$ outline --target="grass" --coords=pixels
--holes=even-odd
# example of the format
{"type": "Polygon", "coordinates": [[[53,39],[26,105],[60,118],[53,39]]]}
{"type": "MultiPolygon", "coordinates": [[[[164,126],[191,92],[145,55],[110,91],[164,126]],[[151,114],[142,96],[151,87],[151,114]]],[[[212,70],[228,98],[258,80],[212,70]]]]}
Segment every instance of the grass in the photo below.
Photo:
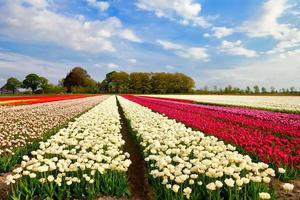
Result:
{"type": "Polygon", "coordinates": [[[112,171],[107,171],[102,174],[100,172],[96,171],[94,176],[92,177],[94,181],[93,183],[88,182],[83,178],[83,174],[91,174],[91,170],[89,168],[88,170],[72,172],[66,172],[66,176],[62,177],[63,181],[60,186],[54,182],[49,182],[43,183],[39,180],[44,177],[46,180],[49,175],[57,176],[59,172],[58,170],[47,172],[37,174],[37,177],[33,178],[26,176],[21,177],[12,187],[12,191],[9,199],[13,200],[34,199],[56,199],[60,200],[73,199],[86,199],[91,200],[98,196],[114,196],[118,198],[125,196],[129,196],[129,192],[126,173],[122,172],[112,171]],[[76,177],[80,179],[80,182],[73,183],[70,185],[66,184],[65,177],[76,177]]]}

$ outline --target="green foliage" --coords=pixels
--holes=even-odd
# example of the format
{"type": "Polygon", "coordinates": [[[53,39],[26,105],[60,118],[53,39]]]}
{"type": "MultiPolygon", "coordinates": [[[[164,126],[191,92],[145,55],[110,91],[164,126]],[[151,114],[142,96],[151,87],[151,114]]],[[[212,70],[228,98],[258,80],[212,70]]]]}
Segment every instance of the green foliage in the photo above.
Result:
{"type": "Polygon", "coordinates": [[[260,93],[260,89],[258,85],[256,85],[252,88],[254,89],[254,93],[257,93],[255,94],[260,93]]]}
{"type": "Polygon", "coordinates": [[[49,86],[48,79],[44,77],[40,77],[40,87],[42,90],[44,94],[45,92],[48,88],[49,86]]]}
{"type": "Polygon", "coordinates": [[[67,88],[67,92],[73,92],[74,89],[71,88],[76,88],[74,93],[78,93],[78,90],[84,90],[81,88],[86,87],[87,92],[88,91],[92,90],[94,91],[95,85],[98,83],[92,79],[85,69],[84,69],[80,67],[76,67],[72,69],[63,80],[63,86],[67,88]]]}
{"type": "Polygon", "coordinates": [[[192,92],[195,85],[195,83],[193,79],[181,73],[150,73],[134,72],[129,74],[125,72],[114,72],[107,73],[105,80],[101,83],[100,87],[102,92],[109,93],[139,93],[141,94],[158,93],[162,94],[167,93],[187,93],[192,92]]]}
{"type": "MultiPolygon", "coordinates": [[[[114,196],[118,198],[123,197],[128,197],[130,193],[129,194],[129,190],[128,183],[126,173],[119,172],[110,170],[106,171],[102,174],[98,171],[96,171],[94,177],[93,175],[94,182],[90,183],[83,178],[84,174],[91,174],[91,169],[84,170],[80,170],[75,172],[66,172],[66,177],[77,177],[80,179],[80,183],[72,183],[72,185],[67,185],[65,179],[59,187],[55,182],[51,182],[41,183],[39,180],[42,178],[46,179],[50,175],[58,176],[56,175],[60,172],[57,170],[49,172],[37,173],[37,178],[30,178],[29,176],[25,176],[18,180],[13,186],[12,192],[10,195],[10,199],[19,199],[17,200],[26,199],[56,199],[60,200],[69,199],[87,199],[91,200],[98,196],[114,196]]],[[[61,178],[64,179],[65,177],[61,178]]]]}
{"type": "Polygon", "coordinates": [[[151,92],[152,90],[151,81],[150,83],[151,79],[149,73],[135,72],[134,72],[129,75],[129,85],[130,91],[131,93],[135,93],[146,94],[151,92]]]}
{"type": "Polygon", "coordinates": [[[5,87],[8,91],[9,90],[13,91],[13,94],[15,94],[15,92],[20,86],[21,88],[22,83],[16,78],[14,77],[9,77],[11,78],[7,79],[7,81],[5,85],[5,87]]]}
{"type": "Polygon", "coordinates": [[[75,86],[71,87],[71,93],[74,94],[81,94],[88,93],[87,90],[89,90],[85,87],[81,86],[75,86]]]}
{"type": "Polygon", "coordinates": [[[46,78],[38,76],[37,74],[32,74],[34,73],[27,75],[23,81],[23,87],[29,89],[29,87],[32,91],[32,93],[35,93],[36,90],[40,88],[44,91],[44,90],[47,86],[48,84],[48,80],[46,78]]]}
{"type": "Polygon", "coordinates": [[[47,88],[45,89],[45,93],[52,94],[59,94],[66,93],[66,88],[63,87],[58,85],[49,84],[47,88]]]}
{"type": "Polygon", "coordinates": [[[44,133],[42,138],[32,140],[31,143],[26,144],[24,147],[18,148],[14,150],[14,155],[1,155],[0,158],[0,173],[5,172],[11,171],[16,164],[20,163],[21,160],[24,155],[27,155],[34,150],[38,149],[40,140],[41,141],[47,141],[50,137],[56,133],[61,129],[66,127],[69,123],[70,122],[72,122],[77,118],[86,112],[88,111],[84,111],[73,118],[67,122],[62,125],[55,127],[52,129],[51,129],[44,133]]]}
{"type": "Polygon", "coordinates": [[[0,173],[3,172],[8,172],[12,170],[14,166],[22,161],[22,156],[29,154],[30,154],[31,151],[38,149],[40,140],[41,141],[45,141],[48,139],[59,130],[63,127],[66,126],[64,125],[65,126],[60,126],[52,129],[47,132],[44,134],[42,139],[36,139],[30,142],[32,143],[28,144],[25,146],[14,150],[14,155],[1,155],[0,158],[0,173]]]}

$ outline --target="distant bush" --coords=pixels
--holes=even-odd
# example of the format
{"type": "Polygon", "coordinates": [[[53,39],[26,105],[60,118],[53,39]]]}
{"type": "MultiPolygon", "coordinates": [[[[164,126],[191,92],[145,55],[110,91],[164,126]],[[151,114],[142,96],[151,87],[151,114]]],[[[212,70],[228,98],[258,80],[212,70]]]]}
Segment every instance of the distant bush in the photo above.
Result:
{"type": "Polygon", "coordinates": [[[56,94],[66,93],[67,91],[67,89],[66,88],[61,86],[55,85],[50,84],[48,88],[47,88],[45,92],[47,93],[56,94]]]}

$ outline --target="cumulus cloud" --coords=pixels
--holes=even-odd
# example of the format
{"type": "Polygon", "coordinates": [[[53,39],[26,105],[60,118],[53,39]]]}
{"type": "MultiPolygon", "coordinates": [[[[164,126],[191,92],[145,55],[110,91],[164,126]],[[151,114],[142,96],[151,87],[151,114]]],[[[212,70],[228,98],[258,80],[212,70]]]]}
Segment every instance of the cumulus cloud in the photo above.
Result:
{"type": "MultiPolygon", "coordinates": [[[[245,21],[240,27],[231,28],[223,27],[211,27],[211,33],[206,33],[202,35],[205,37],[210,37],[223,38],[232,34],[236,32],[242,32],[247,34],[250,38],[267,37],[271,37],[277,41],[275,48],[264,53],[269,54],[282,53],[292,48],[300,46],[300,29],[291,24],[280,23],[278,20],[286,14],[291,5],[288,5],[288,0],[276,0],[278,1],[271,0],[267,0],[263,2],[261,10],[258,15],[254,18],[250,20],[245,21]]],[[[292,15],[297,16],[298,12],[294,10],[290,10],[288,14],[292,15]]]]}
{"type": "Polygon", "coordinates": [[[171,65],[167,65],[166,68],[170,70],[176,69],[175,68],[175,67],[171,65]]]}
{"type": "Polygon", "coordinates": [[[161,17],[168,18],[168,19],[176,21],[184,25],[186,25],[190,24],[194,26],[209,27],[209,23],[202,17],[198,15],[200,14],[202,8],[200,3],[197,3],[193,0],[142,0],[138,0],[136,4],[138,8],[142,9],[147,11],[154,12],[157,17],[161,17]]]}
{"type": "Polygon", "coordinates": [[[62,74],[66,74],[69,69],[70,66],[75,66],[75,63],[69,63],[53,62],[24,55],[16,53],[8,52],[4,51],[0,51],[0,70],[5,77],[16,76],[19,78],[23,78],[25,75],[33,72],[45,77],[49,78],[52,82],[55,82],[60,79],[62,74]]]}
{"type": "Polygon", "coordinates": [[[157,43],[161,45],[164,49],[169,50],[173,50],[174,53],[179,56],[184,58],[200,60],[207,61],[209,60],[209,56],[206,48],[198,47],[189,47],[175,43],[163,40],[157,40],[157,43]]]}
{"type": "Polygon", "coordinates": [[[141,42],[141,39],[134,34],[130,29],[124,29],[126,30],[122,30],[119,35],[121,38],[126,39],[130,41],[136,42],[139,43],[141,42]]]}
{"type": "Polygon", "coordinates": [[[256,19],[250,21],[246,21],[241,28],[243,30],[250,36],[255,37],[269,36],[273,36],[275,38],[279,39],[283,37],[288,25],[283,25],[278,23],[278,18],[279,18],[283,15],[286,5],[287,0],[267,0],[263,5],[261,13],[256,19]]]}
{"type": "Polygon", "coordinates": [[[107,67],[110,69],[117,69],[120,67],[118,65],[113,63],[109,63],[108,65],[107,63],[107,67]]]}
{"type": "Polygon", "coordinates": [[[105,51],[116,51],[112,41],[115,38],[119,38],[134,42],[139,42],[140,40],[131,30],[124,28],[121,21],[117,17],[112,17],[102,20],[89,21],[82,18],[65,16],[50,10],[48,1],[42,0],[36,0],[32,1],[26,0],[17,0],[13,1],[5,0],[0,6],[0,21],[1,25],[0,33],[10,38],[17,40],[29,41],[50,42],[70,49],[95,53],[105,51]]]}
{"type": "Polygon", "coordinates": [[[231,35],[234,31],[233,29],[224,27],[213,27],[212,29],[213,33],[212,35],[220,39],[221,38],[231,35]]]}
{"type": "Polygon", "coordinates": [[[239,40],[235,42],[232,42],[224,40],[222,43],[218,48],[220,51],[230,55],[237,55],[249,57],[256,57],[259,55],[255,52],[257,51],[247,49],[243,47],[242,46],[242,42],[239,40]]]}
{"type": "Polygon", "coordinates": [[[129,62],[133,64],[137,63],[137,60],[133,58],[132,59],[128,59],[129,62]]]}
{"type": "Polygon", "coordinates": [[[157,44],[158,42],[164,49],[169,50],[180,50],[185,48],[182,46],[182,45],[167,41],[163,40],[157,40],[157,44]]]}
{"type": "Polygon", "coordinates": [[[246,32],[249,37],[271,37],[278,41],[277,46],[271,51],[268,53],[277,53],[283,50],[294,47],[300,45],[300,29],[290,24],[279,23],[279,20],[285,13],[288,7],[288,0],[268,0],[263,3],[261,14],[258,17],[252,20],[244,22],[242,26],[237,30],[239,31],[246,32]]]}
{"type": "Polygon", "coordinates": [[[91,6],[98,9],[98,10],[102,11],[102,12],[107,10],[109,8],[110,4],[108,2],[104,1],[91,0],[87,0],[89,6],[91,6]]]}

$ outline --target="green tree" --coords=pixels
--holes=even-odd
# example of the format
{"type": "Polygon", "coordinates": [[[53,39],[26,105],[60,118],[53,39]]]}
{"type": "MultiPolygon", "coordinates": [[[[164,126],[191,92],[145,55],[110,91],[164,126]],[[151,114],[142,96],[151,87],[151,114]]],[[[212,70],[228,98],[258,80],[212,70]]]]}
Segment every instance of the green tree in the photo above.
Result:
{"type": "Polygon", "coordinates": [[[67,92],[71,92],[72,87],[78,86],[81,87],[87,87],[91,85],[89,85],[92,81],[90,80],[92,80],[90,76],[85,69],[84,69],[80,67],[76,67],[72,69],[63,80],[63,86],[67,88],[67,92]]]}
{"type": "Polygon", "coordinates": [[[100,84],[100,91],[104,93],[109,93],[109,84],[110,84],[112,80],[112,76],[115,72],[116,74],[116,71],[112,71],[112,72],[107,73],[105,78],[100,84]]]}
{"type": "Polygon", "coordinates": [[[254,89],[254,93],[256,94],[260,93],[260,90],[258,85],[256,85],[252,88],[254,89]]]}
{"type": "Polygon", "coordinates": [[[246,94],[250,94],[251,92],[251,88],[248,86],[247,85],[245,92],[246,94]]]}
{"type": "Polygon", "coordinates": [[[23,87],[29,89],[29,87],[32,91],[33,94],[41,85],[41,78],[36,74],[30,74],[28,75],[27,75],[23,81],[23,87]]]}
{"type": "Polygon", "coordinates": [[[61,94],[66,92],[66,88],[62,86],[59,85],[49,84],[45,90],[44,92],[50,94],[61,94]]]}
{"type": "Polygon", "coordinates": [[[195,84],[194,80],[188,76],[180,73],[155,73],[135,72],[128,74],[125,72],[116,72],[114,71],[107,74],[105,80],[101,81],[100,87],[102,92],[117,93],[123,93],[125,92],[147,94],[148,93],[162,93],[160,94],[169,93],[185,93],[193,91],[195,84]]]}
{"type": "Polygon", "coordinates": [[[47,78],[43,77],[40,77],[40,88],[42,89],[43,93],[45,93],[49,87],[49,83],[47,78]]]}
{"type": "Polygon", "coordinates": [[[129,92],[129,74],[125,72],[116,72],[111,75],[111,82],[109,84],[109,92],[112,93],[125,93],[129,92]]]}
{"type": "Polygon", "coordinates": [[[233,89],[231,85],[229,85],[225,87],[224,92],[227,93],[231,93],[233,89]]]}
{"type": "Polygon", "coordinates": [[[140,73],[136,72],[129,74],[129,89],[131,93],[135,93],[140,94],[144,92],[142,90],[143,84],[142,78],[140,73]]]}
{"type": "Polygon", "coordinates": [[[267,93],[267,91],[265,87],[262,87],[261,90],[262,93],[267,93]]]}
{"type": "Polygon", "coordinates": [[[294,86],[292,86],[291,88],[290,86],[290,91],[291,93],[296,92],[296,90],[294,86]]]}
{"type": "Polygon", "coordinates": [[[16,91],[20,86],[21,88],[22,83],[16,78],[14,77],[9,77],[11,78],[7,79],[7,81],[5,85],[5,88],[8,90],[14,91],[13,92],[14,95],[16,91]]]}
{"type": "Polygon", "coordinates": [[[270,89],[271,93],[277,93],[276,89],[274,88],[276,87],[271,86],[270,89]]]}
{"type": "Polygon", "coordinates": [[[142,85],[141,89],[141,93],[146,94],[151,93],[152,88],[151,87],[151,73],[139,73],[141,79],[142,85]]]}
{"type": "Polygon", "coordinates": [[[152,76],[151,81],[151,85],[153,89],[152,92],[154,93],[163,94],[167,93],[168,87],[168,79],[166,77],[166,73],[153,73],[152,76]]]}

